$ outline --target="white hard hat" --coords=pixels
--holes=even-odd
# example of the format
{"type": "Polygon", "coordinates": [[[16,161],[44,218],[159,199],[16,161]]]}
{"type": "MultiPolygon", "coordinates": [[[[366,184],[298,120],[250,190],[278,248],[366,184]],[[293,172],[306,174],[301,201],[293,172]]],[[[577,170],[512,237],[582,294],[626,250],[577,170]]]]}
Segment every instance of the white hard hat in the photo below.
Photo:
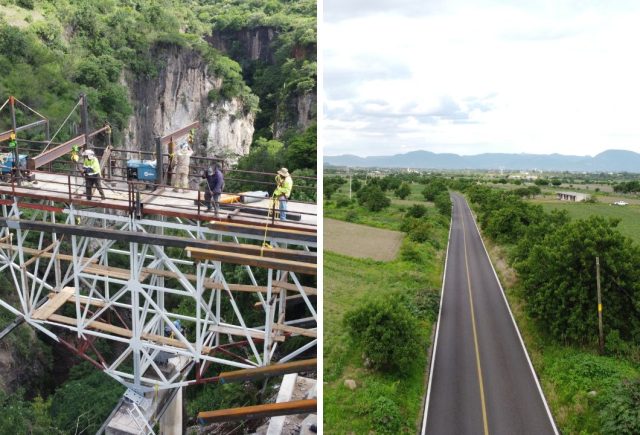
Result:
{"type": "Polygon", "coordinates": [[[82,155],[87,157],[91,157],[95,155],[94,151],[89,149],[83,151],[82,155]]]}

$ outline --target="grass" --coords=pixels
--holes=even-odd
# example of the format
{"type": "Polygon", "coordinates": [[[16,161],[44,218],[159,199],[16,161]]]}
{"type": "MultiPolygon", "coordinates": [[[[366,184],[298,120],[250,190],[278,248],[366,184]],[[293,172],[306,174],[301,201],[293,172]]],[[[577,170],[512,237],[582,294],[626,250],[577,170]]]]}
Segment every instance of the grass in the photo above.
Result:
{"type": "Polygon", "coordinates": [[[617,206],[606,203],[600,203],[566,202],[555,201],[551,202],[540,202],[546,212],[555,209],[562,210],[566,210],[573,219],[581,219],[586,218],[592,215],[598,215],[607,218],[615,218],[621,221],[618,226],[619,231],[624,235],[632,239],[637,243],[640,243],[640,206],[631,204],[626,206],[617,206]]]}
{"type": "MultiPolygon", "coordinates": [[[[324,309],[323,313],[324,335],[323,341],[324,355],[324,406],[323,417],[325,434],[354,434],[385,433],[375,422],[376,400],[382,397],[392,400],[397,405],[402,423],[402,433],[413,433],[417,431],[426,387],[427,367],[427,355],[432,328],[437,312],[448,226],[441,225],[441,217],[429,209],[428,218],[438,222],[431,242],[419,244],[408,242],[421,258],[419,262],[402,261],[402,255],[391,263],[349,257],[327,251],[324,252],[324,309]],[[392,373],[386,374],[365,368],[361,349],[349,336],[343,325],[343,318],[346,312],[371,298],[388,296],[398,292],[407,294],[415,300],[427,300],[436,301],[431,308],[432,314],[419,316],[421,330],[419,347],[424,350],[405,374],[392,373]],[[355,380],[357,387],[354,391],[344,385],[347,379],[355,380]]],[[[348,214],[357,216],[357,223],[393,230],[399,230],[406,205],[394,204],[381,212],[373,213],[355,204],[341,208],[335,206],[335,201],[327,201],[323,212],[326,217],[345,220],[348,214]]]]}
{"type": "Polygon", "coordinates": [[[484,240],[496,269],[522,336],[546,397],[547,401],[560,432],[566,434],[599,434],[602,426],[601,411],[614,395],[616,386],[621,380],[640,377],[640,365],[631,359],[612,356],[599,356],[594,349],[567,346],[552,342],[539,333],[534,322],[529,318],[525,311],[526,302],[522,296],[516,272],[508,266],[506,258],[509,247],[498,246],[490,241],[484,240]]]}

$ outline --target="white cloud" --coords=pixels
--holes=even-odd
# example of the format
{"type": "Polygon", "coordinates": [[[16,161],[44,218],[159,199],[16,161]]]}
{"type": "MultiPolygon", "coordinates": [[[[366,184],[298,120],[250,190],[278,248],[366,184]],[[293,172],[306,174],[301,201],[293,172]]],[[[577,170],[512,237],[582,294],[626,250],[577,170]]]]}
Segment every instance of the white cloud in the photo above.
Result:
{"type": "Polygon", "coordinates": [[[463,2],[455,2],[446,12],[412,16],[390,13],[384,15],[377,13],[326,23],[323,29],[325,102],[324,153],[328,155],[346,153],[363,155],[386,154],[415,149],[456,152],[466,154],[484,152],[558,152],[566,154],[595,154],[609,148],[640,149],[640,125],[636,108],[640,99],[640,67],[635,59],[636,42],[640,37],[640,5],[620,3],[618,9],[597,10],[578,5],[582,9],[556,8],[554,2],[538,2],[535,8],[523,9],[488,1],[475,9],[463,2]]]}

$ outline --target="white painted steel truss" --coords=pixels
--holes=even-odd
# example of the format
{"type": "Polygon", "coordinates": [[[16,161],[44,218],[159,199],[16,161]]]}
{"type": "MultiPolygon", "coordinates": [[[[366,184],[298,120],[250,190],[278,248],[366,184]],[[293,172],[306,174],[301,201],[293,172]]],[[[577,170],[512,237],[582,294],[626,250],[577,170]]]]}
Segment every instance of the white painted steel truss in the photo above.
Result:
{"type": "MultiPolygon", "coordinates": [[[[264,242],[260,236],[220,231],[185,219],[142,219],[105,209],[78,209],[71,205],[58,212],[51,201],[32,202],[43,207],[39,210],[22,208],[14,197],[6,196],[1,212],[7,224],[0,228],[0,270],[8,273],[15,286],[17,296],[11,300],[0,300],[0,305],[17,316],[23,316],[28,324],[88,359],[122,384],[141,393],[187,385],[203,378],[210,363],[239,368],[249,368],[288,361],[317,345],[317,317],[314,288],[301,285],[301,276],[290,271],[244,265],[232,265],[211,260],[191,261],[182,249],[131,241],[127,242],[70,234],[61,234],[22,228],[18,222],[24,221],[71,225],[84,228],[118,230],[150,235],[169,235],[198,240],[231,241],[239,245],[264,242]],[[302,333],[307,330],[306,337],[283,345],[289,337],[302,333]],[[109,357],[97,350],[104,341],[109,343],[109,357]]],[[[271,246],[309,251],[316,243],[287,240],[281,237],[267,240],[271,246]]]]}

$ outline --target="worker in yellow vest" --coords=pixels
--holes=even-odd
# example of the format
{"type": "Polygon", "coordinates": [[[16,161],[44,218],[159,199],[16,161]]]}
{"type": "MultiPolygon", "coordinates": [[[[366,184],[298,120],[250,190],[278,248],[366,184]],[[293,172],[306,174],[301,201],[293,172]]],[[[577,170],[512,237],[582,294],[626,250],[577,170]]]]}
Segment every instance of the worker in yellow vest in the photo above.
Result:
{"type": "Polygon", "coordinates": [[[275,180],[277,186],[272,196],[279,201],[279,218],[282,222],[286,220],[287,203],[289,198],[290,198],[293,185],[293,182],[287,168],[281,168],[277,173],[275,180]]]}
{"type": "Polygon", "coordinates": [[[83,171],[85,177],[86,189],[86,195],[88,200],[92,199],[93,188],[96,187],[101,195],[101,199],[105,201],[105,195],[100,183],[101,175],[101,171],[100,164],[93,150],[86,150],[81,154],[84,156],[83,171]]]}

